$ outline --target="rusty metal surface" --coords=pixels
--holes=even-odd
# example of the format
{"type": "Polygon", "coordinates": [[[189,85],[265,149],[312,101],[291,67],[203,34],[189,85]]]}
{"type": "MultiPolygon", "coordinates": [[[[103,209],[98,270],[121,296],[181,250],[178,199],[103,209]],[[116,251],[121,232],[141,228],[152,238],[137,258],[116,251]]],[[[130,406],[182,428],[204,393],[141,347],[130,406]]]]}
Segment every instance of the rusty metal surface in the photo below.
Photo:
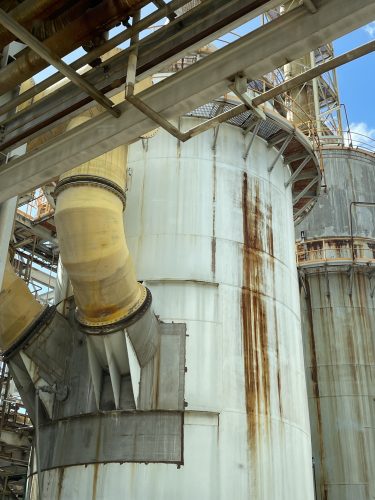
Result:
{"type": "Polygon", "coordinates": [[[375,496],[375,409],[374,405],[375,387],[375,342],[373,333],[375,328],[374,300],[371,296],[372,283],[365,273],[355,273],[352,295],[348,295],[348,278],[344,273],[336,272],[329,275],[329,295],[327,295],[327,280],[324,274],[308,274],[306,280],[308,296],[302,293],[301,298],[309,398],[310,416],[312,431],[316,486],[318,500],[350,500],[354,499],[369,500],[375,496]]]}
{"type": "Polygon", "coordinates": [[[301,241],[297,242],[297,265],[302,268],[324,264],[337,265],[353,264],[371,266],[375,265],[375,242],[373,238],[343,237],[337,237],[333,238],[326,238],[301,241]]]}

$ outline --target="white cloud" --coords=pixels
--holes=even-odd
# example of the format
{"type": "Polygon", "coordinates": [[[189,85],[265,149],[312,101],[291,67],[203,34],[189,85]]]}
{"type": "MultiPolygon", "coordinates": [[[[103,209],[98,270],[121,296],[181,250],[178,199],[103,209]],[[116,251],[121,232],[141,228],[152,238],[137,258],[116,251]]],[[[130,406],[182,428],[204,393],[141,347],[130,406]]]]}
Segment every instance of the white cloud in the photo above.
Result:
{"type": "Polygon", "coordinates": [[[357,123],[351,123],[350,126],[351,138],[347,135],[346,141],[348,144],[352,141],[353,147],[359,147],[365,149],[369,149],[375,152],[375,128],[371,128],[364,122],[357,123]]]}
{"type": "Polygon", "coordinates": [[[366,31],[371,38],[375,38],[375,21],[374,21],[363,27],[365,28],[362,28],[366,31]]]}

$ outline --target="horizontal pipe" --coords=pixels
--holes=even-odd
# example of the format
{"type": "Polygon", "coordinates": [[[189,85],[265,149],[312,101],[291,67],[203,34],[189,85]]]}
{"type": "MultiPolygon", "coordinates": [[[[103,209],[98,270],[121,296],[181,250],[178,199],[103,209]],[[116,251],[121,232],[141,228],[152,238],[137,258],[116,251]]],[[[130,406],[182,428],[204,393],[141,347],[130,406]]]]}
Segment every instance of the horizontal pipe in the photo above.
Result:
{"type": "MultiPolygon", "coordinates": [[[[152,13],[140,21],[135,25],[125,30],[109,40],[104,44],[97,47],[72,63],[70,66],[74,71],[89,63],[94,59],[104,54],[130,38],[141,31],[151,26],[159,21],[164,17],[168,17],[169,13],[174,12],[179,6],[189,2],[191,0],[174,0],[169,4],[167,4],[164,8],[152,13]]],[[[15,107],[45,90],[53,85],[63,79],[63,75],[59,73],[55,73],[32,88],[26,91],[0,107],[0,115],[3,115],[15,107]]]]}
{"type": "Polygon", "coordinates": [[[61,59],[55,55],[51,49],[47,47],[15,21],[0,8],[0,22],[12,32],[46,61],[60,71],[65,76],[70,79],[73,83],[83,90],[108,111],[116,117],[119,117],[119,111],[115,109],[112,109],[113,103],[104,95],[77,73],[73,70],[65,63],[61,59]]]}
{"type": "MultiPolygon", "coordinates": [[[[66,0],[25,0],[14,8],[9,13],[15,20],[26,28],[31,29],[32,25],[35,20],[42,21],[64,6],[66,0]]],[[[17,38],[0,24],[0,50],[17,38]]]]}
{"type": "MultiPolygon", "coordinates": [[[[141,5],[143,0],[104,0],[97,5],[56,33],[44,41],[44,45],[60,57],[64,56],[84,43],[98,31],[102,31],[113,26],[124,18],[131,9],[141,5]]],[[[31,50],[28,50],[15,61],[4,68],[0,70],[0,94],[5,93],[33,75],[48,66],[48,63],[40,56],[31,50]]]]}

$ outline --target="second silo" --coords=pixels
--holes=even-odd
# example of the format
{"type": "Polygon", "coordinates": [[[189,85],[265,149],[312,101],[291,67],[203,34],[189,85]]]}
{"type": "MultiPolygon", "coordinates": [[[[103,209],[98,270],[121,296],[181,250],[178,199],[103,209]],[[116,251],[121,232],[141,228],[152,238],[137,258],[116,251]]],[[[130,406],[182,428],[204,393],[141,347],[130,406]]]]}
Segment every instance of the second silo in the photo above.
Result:
{"type": "Polygon", "coordinates": [[[299,240],[297,246],[299,268],[301,280],[301,299],[313,448],[316,494],[318,500],[369,500],[375,498],[375,318],[374,312],[375,230],[375,196],[371,187],[375,184],[375,154],[349,148],[326,148],[323,152],[327,188],[314,209],[298,228],[299,240]]]}

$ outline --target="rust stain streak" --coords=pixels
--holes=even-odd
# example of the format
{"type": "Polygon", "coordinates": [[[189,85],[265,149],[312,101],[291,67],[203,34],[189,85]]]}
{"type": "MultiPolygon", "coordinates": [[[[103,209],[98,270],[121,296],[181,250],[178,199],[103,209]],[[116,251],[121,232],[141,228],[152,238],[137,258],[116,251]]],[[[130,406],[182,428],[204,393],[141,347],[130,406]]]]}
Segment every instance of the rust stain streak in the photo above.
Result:
{"type": "Polygon", "coordinates": [[[318,373],[317,357],[312,309],[310,289],[310,285],[307,278],[305,283],[307,295],[306,299],[308,326],[308,335],[310,355],[311,369],[310,367],[313,393],[316,408],[317,424],[317,428],[319,443],[319,450],[320,474],[321,478],[319,482],[321,490],[323,490],[323,498],[326,498],[325,476],[324,465],[324,451],[323,436],[322,419],[320,401],[320,395],[318,373]]]}
{"type": "Polygon", "coordinates": [[[60,500],[62,491],[63,480],[64,476],[65,469],[64,468],[60,468],[58,471],[58,477],[57,496],[57,500],[60,500]]]}
{"type": "Polygon", "coordinates": [[[216,169],[216,153],[214,153],[212,168],[212,227],[211,250],[211,271],[215,280],[216,266],[216,192],[217,188],[216,169]]]}
{"type": "MultiPolygon", "coordinates": [[[[274,249],[273,228],[273,220],[272,205],[268,205],[267,208],[267,223],[266,227],[267,235],[268,252],[273,258],[274,254],[274,249]]],[[[274,267],[274,262],[271,258],[272,268],[274,267]]]]}
{"type": "Polygon", "coordinates": [[[243,280],[241,301],[245,378],[246,405],[248,424],[248,436],[249,444],[252,449],[256,448],[258,428],[258,419],[261,412],[268,416],[270,405],[270,373],[268,351],[268,330],[266,308],[263,298],[259,292],[263,279],[263,265],[262,252],[266,250],[264,246],[263,232],[265,221],[260,207],[259,184],[255,182],[255,195],[253,200],[249,195],[248,177],[246,171],[243,175],[242,196],[243,224],[243,280]]]}
{"type": "Polygon", "coordinates": [[[95,463],[94,466],[93,485],[93,489],[92,500],[96,500],[97,496],[97,489],[98,471],[99,463],[95,463]]]}
{"type": "Polygon", "coordinates": [[[97,490],[98,474],[99,462],[98,464],[99,457],[99,453],[101,445],[101,431],[102,429],[100,423],[98,433],[96,445],[96,452],[95,454],[96,462],[94,465],[93,483],[93,487],[92,500],[96,500],[97,498],[97,490]]]}
{"type": "MultiPolygon", "coordinates": [[[[278,324],[276,301],[274,299],[273,307],[273,311],[275,330],[276,363],[276,367],[277,389],[278,393],[279,411],[280,417],[283,416],[282,393],[281,368],[278,324]]],[[[272,277],[272,286],[273,284],[272,292],[275,299],[276,297],[276,285],[275,280],[274,257],[274,250],[273,227],[273,218],[272,205],[268,205],[267,210],[267,237],[268,251],[271,257],[270,261],[272,277]]]]}

